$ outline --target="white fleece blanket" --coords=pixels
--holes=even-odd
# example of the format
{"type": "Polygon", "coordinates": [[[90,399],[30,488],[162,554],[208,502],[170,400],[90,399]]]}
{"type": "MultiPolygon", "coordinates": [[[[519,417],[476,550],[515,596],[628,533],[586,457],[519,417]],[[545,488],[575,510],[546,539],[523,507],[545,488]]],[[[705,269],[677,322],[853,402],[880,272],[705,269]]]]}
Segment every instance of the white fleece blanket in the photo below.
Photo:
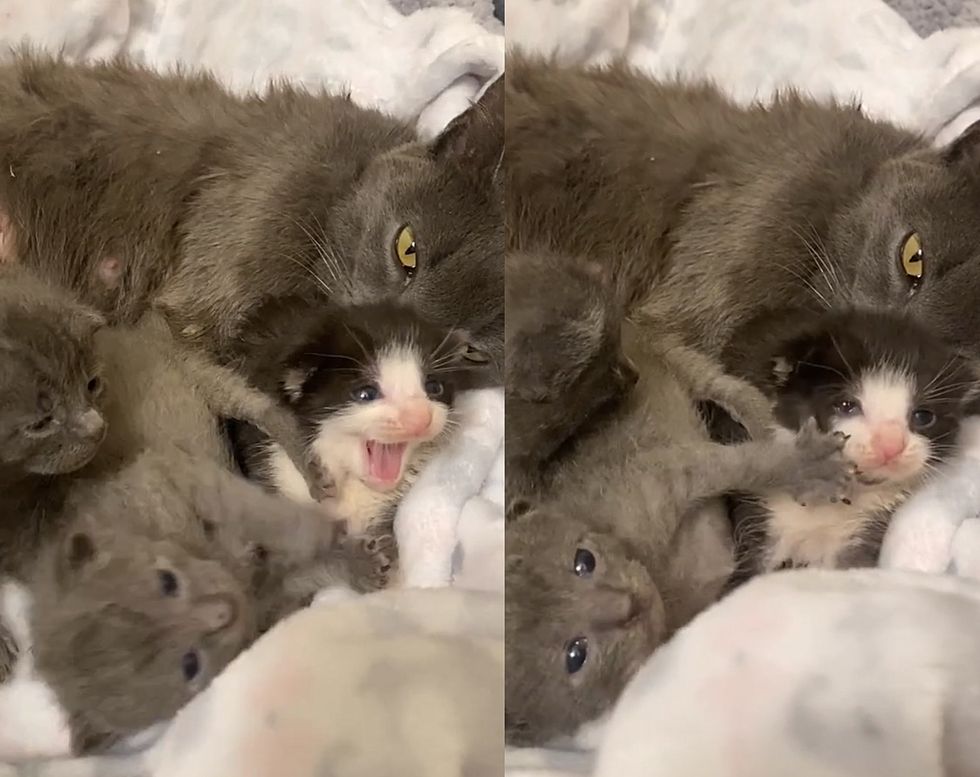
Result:
{"type": "MultiPolygon", "coordinates": [[[[741,101],[765,97],[781,86],[792,85],[818,96],[858,97],[867,111],[917,130],[943,144],[980,116],[980,28],[947,29],[922,40],[899,14],[880,0],[793,0],[540,0],[510,4],[507,22],[508,43],[575,62],[601,62],[622,54],[655,75],[684,74],[711,78],[741,101]]],[[[926,691],[958,677],[956,664],[930,675],[927,659],[950,647],[951,622],[932,632],[930,624],[900,637],[923,650],[921,660],[908,650],[870,652],[862,645],[878,645],[894,626],[885,619],[853,619],[830,633],[806,631],[811,619],[831,618],[832,605],[787,583],[765,583],[753,589],[752,599],[722,604],[718,615],[704,614],[668,654],[685,661],[686,670],[670,677],[671,696],[657,695],[639,680],[613,713],[611,724],[593,726],[571,743],[558,743],[552,748],[508,751],[508,775],[591,775],[596,741],[603,741],[597,775],[627,777],[665,774],[671,777],[797,775],[941,775],[935,760],[926,769],[918,754],[901,767],[901,759],[882,758],[866,768],[819,763],[819,756],[804,751],[799,740],[777,735],[778,703],[750,685],[743,695],[733,693],[710,705],[699,702],[716,680],[709,665],[701,675],[695,663],[717,648],[702,620],[727,617],[733,634],[743,634],[749,649],[766,656],[771,631],[738,623],[755,605],[759,612],[771,612],[783,596],[796,615],[785,626],[796,630],[781,668],[790,689],[819,683],[836,661],[856,678],[862,656],[878,686],[854,682],[853,704],[913,704],[899,701],[911,686],[926,691]],[[710,762],[713,745],[744,737],[746,760],[726,749],[730,760],[710,762]],[[696,742],[691,748],[668,748],[670,742],[696,742]],[[764,768],[757,759],[760,751],[771,756],[764,768]],[[663,756],[681,749],[687,754],[672,760],[663,756]],[[887,672],[870,666],[880,658],[887,672]],[[678,704],[682,715],[671,717],[678,704]]],[[[974,448],[895,517],[883,554],[883,565],[980,577],[980,434],[974,448]]],[[[908,714],[896,754],[926,753],[939,724],[935,719],[916,725],[916,709],[897,711],[896,720],[908,714]]],[[[922,599],[903,583],[901,596],[887,597],[892,578],[884,576],[874,582],[901,620],[919,611],[922,599]]],[[[830,589],[861,591],[854,578],[829,579],[830,589]]],[[[877,758],[883,746],[871,743],[853,758],[877,758]]],[[[667,665],[655,656],[643,674],[667,665]]],[[[973,666],[963,668],[963,683],[975,679],[973,666]]],[[[837,742],[826,738],[828,752],[818,754],[829,759],[837,742]]],[[[860,738],[840,743],[857,748],[860,738]]],[[[936,614],[952,621],[955,611],[936,614]]],[[[724,678],[734,687],[739,675],[724,678]]]]}
{"type": "MultiPolygon", "coordinates": [[[[421,0],[403,13],[384,0],[278,0],[274,3],[243,3],[232,0],[43,0],[0,2],[0,51],[26,40],[80,60],[103,58],[122,52],[162,68],[180,62],[212,69],[236,89],[259,87],[271,77],[285,77],[314,86],[350,91],[355,100],[417,122],[421,134],[430,138],[472,103],[503,69],[503,28],[492,16],[492,0],[465,0],[458,9],[448,2],[421,0]]],[[[470,393],[459,400],[461,427],[457,441],[426,468],[396,515],[396,531],[402,554],[403,586],[477,589],[500,597],[503,587],[503,392],[489,390],[470,393]]],[[[15,682],[0,689],[0,759],[64,754],[67,742],[61,713],[24,663],[15,682]]],[[[201,771],[193,774],[287,774],[293,777],[324,774],[326,769],[305,771],[291,761],[291,732],[264,740],[267,753],[279,752],[278,771],[201,771]]],[[[190,740],[187,726],[167,735],[160,746],[168,752],[186,751],[203,760],[206,752],[228,753],[229,742],[190,740]]],[[[472,733],[450,725],[441,739],[428,730],[417,745],[430,750],[434,761],[441,748],[462,748],[472,733]]],[[[373,721],[350,733],[355,749],[374,747],[388,728],[373,721]]],[[[200,703],[234,719],[243,719],[235,703],[210,690],[200,703]]],[[[232,665],[241,682],[274,683],[257,675],[251,652],[232,665]]],[[[192,774],[164,758],[153,762],[151,777],[192,774]]],[[[109,777],[116,767],[130,777],[126,762],[105,761],[92,774],[109,777]]],[[[456,704],[465,689],[453,684],[431,691],[436,702],[452,693],[456,704]]],[[[355,759],[330,774],[390,774],[394,771],[360,771],[355,759]]],[[[24,604],[17,593],[7,592],[5,614],[22,612],[24,604]]],[[[336,661],[331,644],[309,641],[304,649],[322,645],[322,663],[336,661]]],[[[263,656],[276,651],[281,638],[271,635],[260,641],[263,656]]],[[[296,696],[297,709],[310,710],[316,699],[296,696]]],[[[476,609],[499,624],[497,611],[476,603],[476,609]]],[[[481,595],[460,593],[459,602],[478,601],[481,595]]],[[[399,652],[398,639],[385,641],[386,649],[399,652]]],[[[396,735],[393,753],[405,742],[396,735]]],[[[330,699],[343,709],[343,696],[330,699]]],[[[311,675],[309,688],[317,687],[317,676],[311,675]]],[[[417,774],[440,774],[435,767],[417,774]]]]}

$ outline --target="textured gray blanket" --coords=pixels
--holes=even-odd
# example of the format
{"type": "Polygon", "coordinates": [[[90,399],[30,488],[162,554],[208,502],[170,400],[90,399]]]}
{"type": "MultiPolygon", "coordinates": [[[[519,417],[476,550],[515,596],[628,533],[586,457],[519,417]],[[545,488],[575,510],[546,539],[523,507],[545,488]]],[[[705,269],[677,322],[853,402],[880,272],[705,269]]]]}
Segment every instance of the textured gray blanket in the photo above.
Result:
{"type": "Polygon", "coordinates": [[[885,0],[886,3],[902,15],[919,35],[925,37],[936,31],[952,27],[980,26],[980,0],[885,0]]]}

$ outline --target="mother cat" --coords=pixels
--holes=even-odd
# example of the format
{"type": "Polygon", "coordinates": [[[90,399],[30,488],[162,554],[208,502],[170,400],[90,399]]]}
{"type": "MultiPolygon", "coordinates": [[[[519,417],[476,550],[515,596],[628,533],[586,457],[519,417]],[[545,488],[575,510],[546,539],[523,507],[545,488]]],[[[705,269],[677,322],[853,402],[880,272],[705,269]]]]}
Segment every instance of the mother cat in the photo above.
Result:
{"type": "Polygon", "coordinates": [[[980,127],[974,127],[945,149],[934,149],[919,135],[867,118],[855,107],[817,103],[788,92],[768,106],[737,107],[710,85],[655,81],[619,64],[602,69],[566,68],[511,55],[506,93],[508,249],[544,248],[606,262],[607,272],[618,282],[632,310],[656,318],[656,333],[669,328],[716,355],[725,353],[727,345],[752,342],[751,332],[788,310],[851,302],[907,309],[944,337],[976,353],[980,347],[980,155],[980,127]]]}
{"type": "Polygon", "coordinates": [[[220,356],[265,306],[281,303],[317,305],[326,293],[338,302],[366,300],[397,293],[435,323],[467,330],[473,360],[499,366],[503,332],[502,185],[498,173],[503,141],[502,84],[498,83],[429,145],[418,142],[407,123],[357,106],[345,97],[315,94],[277,83],[261,96],[234,97],[207,74],[159,74],[122,61],[80,66],[22,51],[0,69],[0,261],[20,261],[72,289],[115,321],[133,321],[152,303],[162,307],[177,331],[220,356]]]}

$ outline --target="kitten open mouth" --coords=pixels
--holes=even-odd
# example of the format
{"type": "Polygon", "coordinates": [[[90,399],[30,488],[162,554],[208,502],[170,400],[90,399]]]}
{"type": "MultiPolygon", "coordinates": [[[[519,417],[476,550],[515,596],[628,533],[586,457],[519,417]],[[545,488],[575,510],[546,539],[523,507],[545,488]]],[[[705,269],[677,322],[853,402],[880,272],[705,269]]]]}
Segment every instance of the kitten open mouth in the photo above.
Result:
{"type": "Polygon", "coordinates": [[[407,443],[385,443],[374,440],[368,440],[365,444],[368,475],[372,486],[385,490],[392,488],[399,482],[402,474],[404,455],[407,448],[407,443]]]}

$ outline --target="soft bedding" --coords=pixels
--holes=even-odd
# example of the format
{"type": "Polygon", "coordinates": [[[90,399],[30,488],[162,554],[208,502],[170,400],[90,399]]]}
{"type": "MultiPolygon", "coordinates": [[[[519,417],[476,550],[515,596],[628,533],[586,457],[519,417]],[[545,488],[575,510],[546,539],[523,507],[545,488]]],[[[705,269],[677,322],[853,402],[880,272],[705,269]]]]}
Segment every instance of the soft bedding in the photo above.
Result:
{"type": "MultiPolygon", "coordinates": [[[[963,771],[943,770],[943,744],[980,706],[975,668],[966,660],[975,654],[976,583],[967,579],[947,580],[895,571],[774,576],[706,611],[646,665],[610,716],[569,741],[538,749],[509,749],[507,775],[563,775],[700,777],[837,776],[980,774],[975,755],[963,761],[963,771]],[[806,708],[812,737],[784,735],[791,693],[806,708]],[[739,657],[772,667],[774,674],[744,672],[739,657]],[[890,610],[880,617],[854,617],[856,611],[871,613],[885,602],[890,610]],[[871,724],[852,718],[867,709],[871,724]],[[837,720],[846,709],[852,730],[837,720]],[[893,713],[880,721],[872,716],[891,708],[893,713]]],[[[740,101],[764,98],[780,87],[793,86],[818,96],[859,99],[867,112],[918,130],[942,145],[980,117],[980,27],[944,28],[923,39],[900,13],[881,0],[803,0],[775,3],[765,0],[538,0],[509,7],[508,43],[570,61],[599,63],[621,55],[653,74],[710,77],[740,101]]],[[[886,541],[883,564],[898,570],[921,570],[980,579],[980,453],[956,462],[896,516],[886,541]]],[[[961,0],[954,16],[937,16],[951,24],[980,8],[978,0],[961,0]]],[[[893,1],[898,10],[920,10],[923,3],[893,1]]],[[[980,436],[969,449],[980,452],[980,436]]]]}
{"type": "MultiPolygon", "coordinates": [[[[396,517],[396,533],[402,545],[403,587],[434,590],[392,591],[336,603],[337,613],[297,614],[297,621],[265,637],[226,671],[234,678],[217,683],[183,719],[198,721],[203,713],[231,727],[203,742],[195,722],[147,733],[147,743],[163,736],[155,750],[128,758],[52,764],[50,774],[171,777],[197,775],[390,775],[396,762],[399,774],[450,775],[452,764],[470,763],[478,774],[500,773],[484,770],[491,743],[498,753],[502,685],[503,491],[503,398],[501,390],[484,390],[461,397],[459,439],[425,469],[396,517]],[[283,725],[247,729],[256,720],[269,720],[264,700],[282,707],[283,725]],[[241,708],[241,698],[220,689],[261,695],[260,707],[241,708]],[[216,768],[206,755],[241,764],[234,771],[216,768]],[[362,624],[338,642],[337,622],[362,624]],[[394,705],[387,725],[377,725],[390,695],[394,705]],[[308,683],[289,669],[306,660],[308,683]],[[362,761],[362,752],[381,747],[375,761],[362,761]],[[386,620],[384,632],[357,639],[386,620]],[[484,699],[496,709],[473,706],[471,697],[484,699]],[[410,702],[426,707],[426,714],[410,714],[410,702]],[[303,741],[305,761],[293,750],[303,741]],[[364,680],[356,689],[343,683],[364,680]],[[461,680],[473,678],[470,691],[461,680]]],[[[433,136],[475,100],[503,69],[503,27],[493,16],[493,0],[422,0],[397,8],[387,0],[284,0],[274,3],[241,3],[234,0],[36,0],[30,3],[0,3],[0,54],[25,41],[84,61],[123,53],[162,68],[178,63],[209,68],[236,89],[260,88],[271,77],[286,77],[314,88],[349,90],[354,100],[417,122],[421,135],[433,136]]],[[[46,688],[33,677],[29,660],[19,666],[15,680],[0,688],[0,761],[65,754],[68,740],[61,714],[46,688]]],[[[8,587],[0,598],[0,618],[23,621],[28,603],[19,589],[8,587]]]]}

